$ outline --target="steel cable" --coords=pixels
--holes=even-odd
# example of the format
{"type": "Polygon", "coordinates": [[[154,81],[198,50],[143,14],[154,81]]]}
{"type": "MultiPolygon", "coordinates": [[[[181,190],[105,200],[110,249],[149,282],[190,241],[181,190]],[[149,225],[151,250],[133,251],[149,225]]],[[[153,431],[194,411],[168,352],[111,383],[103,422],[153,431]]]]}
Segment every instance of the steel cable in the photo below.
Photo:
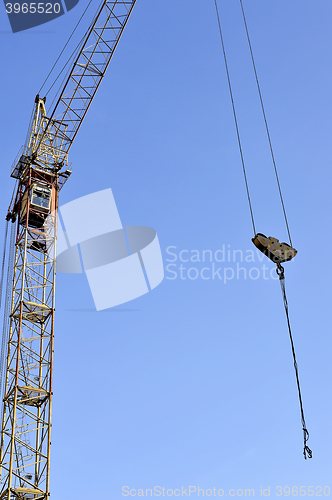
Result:
{"type": "Polygon", "coordinates": [[[246,189],[249,206],[254,233],[256,236],[256,231],[255,226],[253,212],[249,190],[246,172],[241,142],[236,112],[231,83],[228,67],[225,48],[223,38],[219,13],[217,2],[217,0],[214,0],[217,16],[220,36],[222,47],[225,65],[228,83],[233,112],[238,142],[241,159],[246,189]]]}
{"type": "MultiPolygon", "coordinates": [[[[5,388],[5,378],[4,374],[5,370],[5,360],[6,348],[8,345],[8,339],[10,319],[10,313],[12,294],[13,283],[14,261],[14,254],[16,231],[16,224],[13,223],[11,227],[10,242],[8,253],[7,275],[6,284],[5,300],[3,318],[3,327],[1,347],[0,364],[0,391],[1,399],[3,399],[4,392],[5,388]]],[[[4,407],[2,404],[2,412],[4,407]]],[[[1,422],[2,420],[2,414],[1,416],[1,422]]]]}
{"type": "Polygon", "coordinates": [[[307,442],[309,438],[309,433],[307,429],[304,414],[302,398],[300,386],[299,376],[293,339],[291,329],[290,321],[289,317],[288,304],[286,295],[284,269],[280,264],[277,269],[277,272],[279,276],[282,293],[284,305],[287,321],[289,334],[291,345],[295,372],[299,399],[301,415],[301,419],[304,439],[304,449],[303,454],[305,459],[310,458],[312,458],[312,453],[311,449],[307,446],[307,442]]]}
{"type": "Polygon", "coordinates": [[[7,247],[7,238],[8,230],[9,220],[6,220],[5,232],[3,250],[3,255],[1,271],[0,284],[0,311],[1,309],[2,301],[2,297],[3,285],[5,264],[7,247]]]}
{"type": "MultiPolygon", "coordinates": [[[[3,255],[1,271],[0,286],[0,310],[2,305],[3,288],[3,284],[5,273],[5,264],[7,252],[7,238],[8,232],[9,220],[6,221],[4,242],[3,255]]],[[[0,364],[0,397],[2,396],[3,378],[4,356],[5,356],[6,338],[5,329],[3,329],[2,339],[1,343],[0,364]]],[[[6,310],[6,306],[3,315],[5,322],[6,310]]]]}
{"type": "MultiPolygon", "coordinates": [[[[82,15],[81,16],[76,25],[67,41],[51,69],[43,83],[39,91],[39,93],[40,93],[47,81],[54,69],[64,51],[79,25],[84,16],[92,1],[93,0],[90,0],[82,15]]],[[[63,68],[54,82],[51,88],[52,88],[54,84],[60,75],[64,68],[68,63],[68,60],[67,62],[63,68]]],[[[50,89],[49,88],[46,95],[47,95],[50,89]]]]}
{"type": "Polygon", "coordinates": [[[254,57],[251,43],[248,29],[244,10],[242,0],[240,2],[244,23],[248,42],[251,56],[252,63],[256,81],[258,91],[264,120],[271,154],[273,164],[277,183],[282,207],[284,215],[285,221],[290,243],[293,247],[292,243],[289,226],[282,194],[276,163],[274,154],[267,120],[264,106],[261,91],[257,73],[256,68],[254,57]]]}
{"type": "MultiPolygon", "coordinates": [[[[306,426],[299,377],[298,368],[291,328],[289,316],[288,304],[286,295],[284,269],[279,263],[277,266],[277,273],[279,276],[288,328],[292,351],[296,379],[300,406],[302,427],[304,442],[303,454],[305,459],[312,458],[312,452],[307,443],[309,437],[309,433],[306,426]]],[[[273,164],[281,202],[282,207],[289,239],[291,246],[292,242],[287,217],[281,190],[271,139],[260,87],[255,63],[250,39],[243,6],[242,1],[240,3],[248,41],[251,57],[263,115],[273,164]]],[[[255,235],[256,234],[253,214],[246,173],[237,119],[230,78],[222,33],[219,13],[218,9],[217,0],[214,0],[215,4],[218,22],[221,41],[225,64],[229,89],[233,111],[239,147],[242,163],[243,171],[252,221],[255,235]]]]}

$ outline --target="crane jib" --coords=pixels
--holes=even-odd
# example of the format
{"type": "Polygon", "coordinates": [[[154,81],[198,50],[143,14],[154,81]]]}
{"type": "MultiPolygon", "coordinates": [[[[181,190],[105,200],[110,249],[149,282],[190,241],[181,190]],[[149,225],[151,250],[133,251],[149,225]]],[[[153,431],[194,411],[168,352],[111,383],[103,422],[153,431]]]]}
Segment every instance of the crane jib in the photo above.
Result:
{"type": "Polygon", "coordinates": [[[60,161],[66,157],[81,124],[101,82],[135,4],[137,0],[119,0],[113,1],[105,0],[91,24],[80,51],[73,65],[54,108],[51,113],[44,130],[33,152],[34,156],[40,157],[45,144],[56,143],[58,148],[57,155],[60,161]]]}

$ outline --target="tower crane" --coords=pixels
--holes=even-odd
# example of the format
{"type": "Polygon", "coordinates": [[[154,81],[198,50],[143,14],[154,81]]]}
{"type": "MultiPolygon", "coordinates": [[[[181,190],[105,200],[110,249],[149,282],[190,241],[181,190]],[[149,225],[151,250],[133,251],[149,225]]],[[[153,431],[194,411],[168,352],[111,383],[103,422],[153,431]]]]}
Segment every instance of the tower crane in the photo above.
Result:
{"type": "Polygon", "coordinates": [[[59,192],[71,174],[68,153],[102,80],[135,4],[136,0],[104,0],[93,20],[85,36],[78,54],[53,108],[47,115],[46,99],[36,95],[33,116],[26,145],[20,152],[10,174],[17,182],[7,216],[7,223],[12,222],[12,252],[9,256],[1,366],[3,403],[1,412],[0,487],[0,500],[47,499],[50,494],[50,466],[53,352],[54,331],[57,215],[59,192]]]}

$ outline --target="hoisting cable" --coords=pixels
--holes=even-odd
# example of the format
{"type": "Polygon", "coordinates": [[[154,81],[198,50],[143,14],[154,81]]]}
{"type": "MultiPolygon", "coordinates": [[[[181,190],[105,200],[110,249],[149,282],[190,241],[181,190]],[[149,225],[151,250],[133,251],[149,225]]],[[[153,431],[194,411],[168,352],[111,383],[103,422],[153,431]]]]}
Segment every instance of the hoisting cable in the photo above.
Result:
{"type": "Polygon", "coordinates": [[[312,458],[312,453],[311,449],[307,446],[307,442],[309,438],[309,433],[307,429],[304,414],[301,392],[299,379],[298,368],[293,340],[290,323],[288,308],[288,304],[286,295],[284,269],[279,263],[276,270],[279,277],[282,293],[285,310],[287,321],[292,351],[296,378],[297,384],[298,392],[301,414],[302,427],[303,431],[304,443],[304,449],[303,454],[305,459],[310,458],[312,458]]]}
{"type": "MultiPolygon", "coordinates": [[[[3,395],[5,384],[5,362],[4,364],[6,347],[8,345],[8,341],[10,318],[10,310],[12,295],[13,280],[14,266],[14,253],[16,233],[16,224],[13,223],[11,227],[10,237],[9,242],[9,248],[7,254],[8,255],[7,272],[6,287],[4,308],[3,317],[3,328],[1,345],[0,364],[0,392],[1,400],[3,399],[3,395]]],[[[1,410],[3,413],[3,405],[1,410]]],[[[2,420],[2,413],[1,416],[1,422],[2,420]]],[[[7,226],[8,229],[8,223],[7,226]]]]}
{"type": "MultiPolygon", "coordinates": [[[[84,41],[84,37],[83,37],[78,44],[72,53],[69,57],[66,63],[65,63],[55,79],[52,84],[47,91],[45,95],[47,96],[65,69],[66,67],[78,52],[84,41]]],[[[69,67],[68,66],[67,72],[64,77],[62,83],[59,87],[53,99],[52,103],[50,107],[52,110],[54,104],[57,99],[58,94],[61,92],[62,85],[63,85],[67,78],[71,68],[69,67]]]]}
{"type": "Polygon", "coordinates": [[[254,233],[256,236],[256,232],[252,207],[249,190],[246,172],[243,154],[238,125],[236,111],[234,102],[232,89],[230,77],[228,67],[225,48],[223,38],[218,8],[216,0],[214,0],[217,16],[220,36],[222,47],[225,64],[228,83],[233,112],[236,129],[237,136],[243,171],[246,189],[247,195],[250,211],[254,233]]]}
{"type": "MultiPolygon", "coordinates": [[[[16,189],[17,183],[17,181],[16,180],[15,186],[10,203],[7,214],[6,218],[5,235],[4,235],[3,254],[0,281],[0,310],[1,312],[2,303],[3,287],[3,283],[5,272],[5,263],[7,251],[7,240],[9,221],[12,220],[12,215],[10,211],[10,206],[11,208],[13,200],[16,189]]],[[[10,246],[13,238],[13,236],[11,232],[10,241],[10,246]]],[[[1,370],[0,368],[0,372],[1,374],[1,370]]]]}
{"type": "MultiPolygon", "coordinates": [[[[306,445],[309,438],[309,434],[306,425],[304,414],[300,385],[298,369],[291,329],[288,308],[288,304],[286,295],[284,269],[279,262],[277,265],[277,273],[279,277],[281,287],[287,322],[293,357],[299,400],[301,413],[301,417],[304,441],[304,449],[303,453],[305,459],[312,458],[312,450],[306,445]]],[[[292,241],[287,217],[280,184],[273,148],[266,115],[256,67],[248,28],[242,0],[239,0],[243,17],[253,68],[255,76],[260,102],[270,149],[273,164],[277,183],[286,226],[290,243],[292,247],[292,241]]]]}
{"type": "MultiPolygon", "coordinates": [[[[3,255],[1,271],[0,286],[0,311],[2,306],[3,284],[5,272],[5,265],[7,250],[7,238],[9,222],[9,218],[6,222],[4,241],[3,255]]],[[[1,343],[0,362],[0,396],[2,400],[3,375],[4,360],[5,354],[5,348],[6,344],[7,336],[4,328],[3,331],[1,343]]],[[[4,317],[4,323],[6,320],[6,312],[4,309],[3,319],[4,317]]]]}
{"type": "MultiPolygon", "coordinates": [[[[54,69],[64,51],[79,25],[89,7],[92,2],[92,0],[90,0],[82,15],[81,16],[76,25],[67,41],[59,55],[54,64],[43,83],[38,93],[40,94],[47,81],[54,69]]],[[[57,80],[63,70],[64,69],[62,69],[55,81],[57,80]]],[[[54,82],[51,88],[52,88],[55,82],[54,82]]],[[[47,93],[51,90],[49,89],[47,93]]]]}
{"type": "MultiPolygon", "coordinates": [[[[74,57],[80,52],[81,48],[86,40],[86,33],[84,33],[83,37],[82,37],[62,68],[59,72],[57,76],[47,91],[45,96],[47,96],[67,66],[74,57]]],[[[60,93],[63,85],[67,78],[72,68],[69,67],[53,99],[52,103],[50,107],[52,110],[53,105],[56,101],[58,97],[57,97],[60,93]]],[[[89,4],[82,15],[73,32],[63,49],[59,56],[57,60],[58,61],[60,57],[77,27],[84,15],[92,1],[90,0],[89,4]]],[[[105,0],[101,0],[100,6],[98,10],[90,24],[90,28],[93,25],[100,9],[104,1],[105,0]]],[[[41,88],[42,89],[53,69],[56,63],[55,63],[53,67],[48,76],[44,82],[41,88]]],[[[42,91],[40,89],[39,93],[42,91]]]]}
{"type": "Polygon", "coordinates": [[[269,144],[280,197],[289,239],[291,246],[284,243],[279,244],[279,240],[271,237],[267,238],[261,233],[256,234],[253,214],[248,185],[237,119],[231,84],[221,26],[217,0],[214,0],[217,16],[222,47],[224,58],[229,89],[233,111],[242,164],[248,199],[255,236],[253,240],[254,244],[266,255],[277,264],[277,272],[280,281],[287,322],[292,351],[301,413],[301,417],[304,441],[304,449],[303,454],[305,459],[312,458],[312,452],[307,443],[309,436],[305,421],[299,377],[294,345],[290,323],[287,298],[286,295],[284,269],[280,263],[291,259],[297,254],[296,250],[292,248],[292,242],[286,212],[283,199],[270,135],[261,92],[256,69],[254,58],[244,11],[242,1],[240,1],[251,57],[261,104],[269,144]],[[276,250],[276,242],[279,250],[276,250]]]}
{"type": "Polygon", "coordinates": [[[240,3],[244,22],[247,38],[251,56],[252,63],[256,81],[258,91],[264,120],[271,154],[273,164],[277,183],[282,207],[284,215],[285,221],[290,243],[292,247],[292,243],[289,226],[282,194],[276,163],[274,154],[267,120],[264,106],[260,87],[254,58],[251,42],[248,29],[244,10],[242,0],[240,0],[240,3]]]}
{"type": "MultiPolygon", "coordinates": [[[[7,246],[7,238],[8,230],[9,220],[10,219],[6,220],[5,233],[4,239],[3,254],[1,270],[0,285],[0,309],[1,311],[2,299],[3,283],[5,271],[5,265],[7,246]]],[[[0,372],[1,374],[1,370],[0,368],[0,372]]]]}

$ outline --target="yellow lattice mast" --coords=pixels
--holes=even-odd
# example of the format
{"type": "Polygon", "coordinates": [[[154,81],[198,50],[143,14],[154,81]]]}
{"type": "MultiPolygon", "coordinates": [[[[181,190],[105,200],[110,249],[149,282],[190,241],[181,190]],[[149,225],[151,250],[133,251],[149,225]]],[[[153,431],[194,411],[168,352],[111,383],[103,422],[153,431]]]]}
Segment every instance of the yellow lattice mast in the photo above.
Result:
{"type": "Polygon", "coordinates": [[[49,495],[53,358],[55,295],[55,270],[58,194],[71,173],[68,163],[68,152],[104,75],[136,0],[104,1],[92,23],[54,108],[47,118],[45,100],[36,95],[34,113],[27,144],[14,165],[11,176],[17,180],[17,186],[6,218],[13,223],[14,246],[12,278],[8,283],[6,296],[9,301],[7,317],[5,309],[4,334],[2,343],[5,348],[3,359],[3,398],[1,428],[0,469],[1,478],[0,500],[46,499],[49,495]]]}
{"type": "MultiPolygon", "coordinates": [[[[26,498],[45,498],[49,491],[49,467],[52,393],[53,340],[54,336],[56,229],[56,214],[59,184],[59,174],[39,165],[27,161],[28,156],[23,155],[11,175],[18,179],[18,186],[8,217],[15,225],[15,251],[13,280],[10,292],[11,301],[6,362],[4,400],[2,416],[1,451],[1,499],[26,498]]],[[[36,132],[36,127],[46,113],[43,100],[37,98],[34,118],[27,152],[31,152],[31,144],[36,132]]]]}

